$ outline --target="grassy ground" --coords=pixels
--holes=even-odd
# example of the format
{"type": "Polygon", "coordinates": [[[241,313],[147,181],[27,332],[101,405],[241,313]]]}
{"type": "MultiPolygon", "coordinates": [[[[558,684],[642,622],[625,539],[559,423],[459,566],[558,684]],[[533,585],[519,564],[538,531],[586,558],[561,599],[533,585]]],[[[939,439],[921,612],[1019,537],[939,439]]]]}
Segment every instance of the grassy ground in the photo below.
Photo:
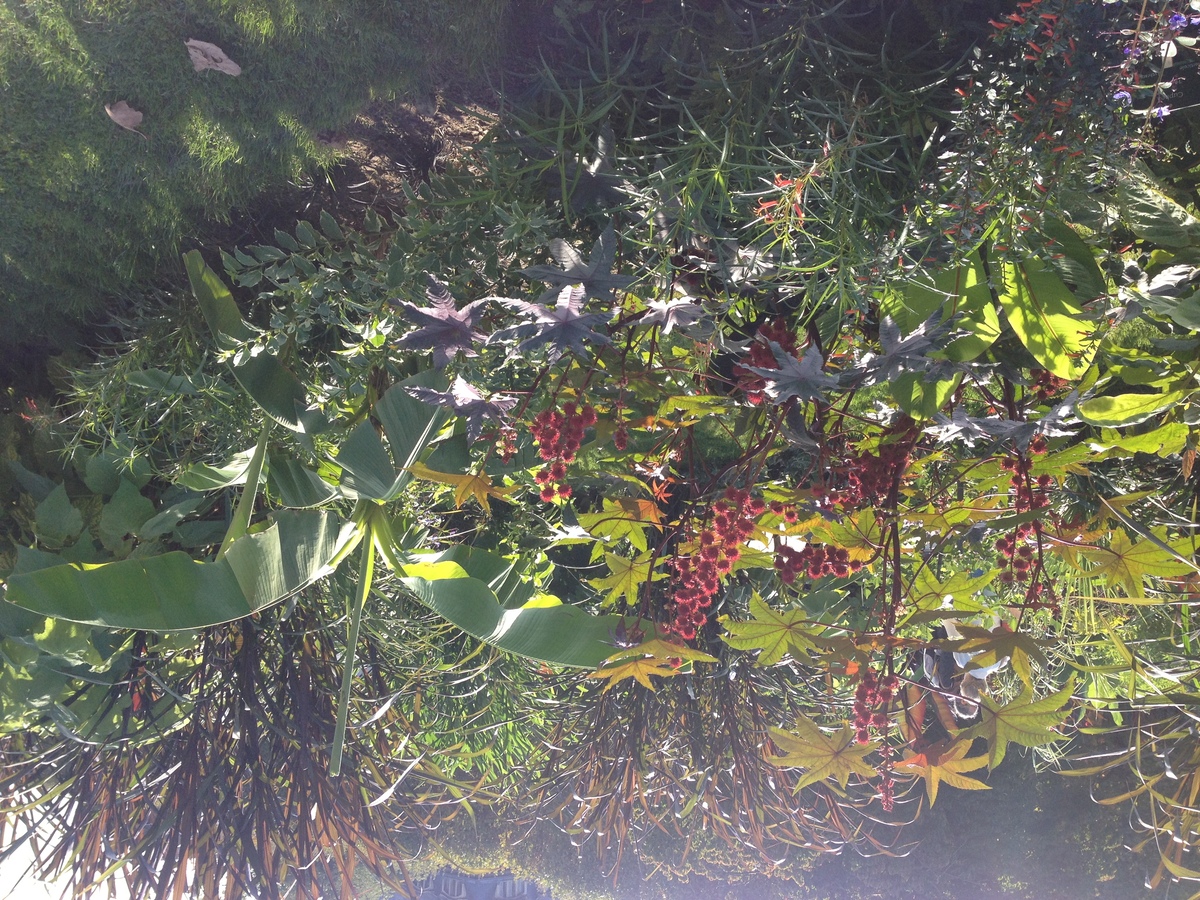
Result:
{"type": "Polygon", "coordinates": [[[332,160],[335,153],[319,139],[324,131],[340,127],[373,98],[403,93],[421,96],[443,81],[480,72],[497,54],[507,0],[434,0],[430,2],[355,0],[42,0],[0,4],[0,218],[0,341],[38,338],[62,345],[62,318],[96,310],[106,295],[153,275],[166,262],[174,266],[181,240],[194,234],[202,221],[221,221],[264,191],[277,189],[332,160]],[[193,69],[184,42],[191,37],[218,45],[243,68],[240,77],[193,69]],[[106,114],[104,107],[122,101],[145,114],[137,133],[120,128],[106,114]]]}

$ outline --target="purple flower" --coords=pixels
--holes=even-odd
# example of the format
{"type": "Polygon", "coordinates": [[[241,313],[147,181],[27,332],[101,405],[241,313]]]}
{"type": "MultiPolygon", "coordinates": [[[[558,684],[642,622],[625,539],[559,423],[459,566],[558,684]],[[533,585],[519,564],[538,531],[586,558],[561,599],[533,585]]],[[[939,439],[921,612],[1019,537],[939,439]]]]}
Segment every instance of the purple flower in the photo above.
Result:
{"type": "Polygon", "coordinates": [[[1171,113],[1170,106],[1165,105],[1152,108],[1151,113],[1157,121],[1162,121],[1165,117],[1171,113]]]}
{"type": "Polygon", "coordinates": [[[1167,23],[1169,28],[1174,31],[1180,31],[1188,25],[1188,17],[1179,13],[1175,13],[1170,16],[1167,23]]]}
{"type": "Polygon", "coordinates": [[[1119,90],[1112,95],[1112,99],[1117,102],[1124,104],[1131,102],[1131,93],[1126,90],[1119,90]]]}

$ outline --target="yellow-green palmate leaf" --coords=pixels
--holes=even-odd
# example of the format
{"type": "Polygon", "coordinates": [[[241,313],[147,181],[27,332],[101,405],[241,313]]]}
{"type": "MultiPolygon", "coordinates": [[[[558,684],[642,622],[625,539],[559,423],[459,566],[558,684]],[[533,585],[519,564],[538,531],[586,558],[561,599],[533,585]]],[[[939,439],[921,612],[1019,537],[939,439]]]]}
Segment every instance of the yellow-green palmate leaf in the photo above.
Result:
{"type": "Polygon", "coordinates": [[[607,691],[622,680],[633,678],[651,691],[656,690],[649,676],[670,677],[680,674],[684,661],[717,662],[716,658],[687,646],[673,644],[656,637],[635,647],[624,649],[608,657],[597,671],[590,673],[587,677],[608,680],[602,692],[607,691]]]}
{"type": "Polygon", "coordinates": [[[1002,625],[993,630],[975,626],[959,624],[957,628],[964,639],[947,644],[954,651],[974,654],[970,665],[975,668],[985,668],[998,662],[1005,657],[1009,657],[1013,669],[1026,685],[1032,685],[1031,660],[1035,660],[1043,667],[1049,665],[1041,648],[1052,646],[1053,642],[1036,640],[1027,634],[1013,631],[1002,625]]]}
{"type": "Polygon", "coordinates": [[[1129,600],[1147,600],[1145,585],[1147,578],[1179,576],[1194,571],[1195,567],[1181,558],[1181,551],[1191,553],[1190,543],[1176,551],[1164,543],[1166,535],[1157,535],[1158,541],[1144,541],[1134,544],[1125,531],[1120,529],[1115,531],[1107,547],[1095,545],[1082,547],[1077,552],[1093,564],[1088,574],[1092,577],[1104,579],[1109,588],[1121,587],[1129,600]]]}
{"type": "Polygon", "coordinates": [[[445,473],[433,470],[421,463],[415,461],[407,470],[420,479],[449,485],[455,487],[455,502],[460,509],[468,498],[474,497],[483,509],[486,515],[490,515],[489,496],[505,500],[517,487],[495,487],[487,473],[469,473],[461,474],[445,473]]]}
{"type": "Polygon", "coordinates": [[[1028,747],[1040,746],[1066,739],[1056,729],[1065,719],[1074,688],[1073,678],[1063,689],[1039,700],[1035,700],[1032,690],[1027,685],[1018,698],[1005,706],[1000,706],[988,696],[981,697],[981,721],[962,733],[963,738],[983,737],[989,744],[989,766],[993,769],[1002,762],[1009,742],[1028,747]]]}
{"type": "Polygon", "coordinates": [[[646,527],[662,528],[661,510],[653,501],[633,498],[605,498],[600,512],[578,515],[579,525],[595,537],[610,540],[625,538],[640,552],[645,552],[648,548],[645,532],[646,527]]]}
{"type": "Polygon", "coordinates": [[[640,600],[639,594],[643,585],[650,581],[661,579],[664,573],[651,571],[653,554],[645,553],[633,560],[614,554],[605,554],[606,561],[611,573],[608,577],[590,580],[591,584],[599,590],[608,591],[603,601],[603,606],[611,606],[623,599],[628,606],[635,606],[640,600]]]}
{"type": "MultiPolygon", "coordinates": [[[[724,637],[725,642],[734,649],[745,650],[761,650],[756,663],[761,666],[772,665],[780,661],[786,653],[795,658],[803,658],[809,651],[818,649],[812,639],[817,636],[804,608],[778,613],[762,600],[761,596],[755,593],[750,602],[751,620],[742,622],[732,620],[729,616],[721,616],[720,621],[728,632],[724,637]]],[[[837,599],[832,592],[821,592],[830,594],[831,601],[837,599]]],[[[823,631],[825,627],[818,624],[815,628],[823,631]]]]}
{"type": "Polygon", "coordinates": [[[770,728],[771,739],[783,753],[778,756],[767,756],[767,761],[782,768],[800,768],[808,770],[795,786],[796,791],[822,780],[833,780],[844,790],[852,774],[871,779],[877,774],[876,767],[864,759],[879,746],[877,742],[857,743],[853,727],[848,722],[838,731],[831,734],[824,731],[812,720],[800,714],[790,732],[777,728],[770,728]]]}
{"type": "Polygon", "coordinates": [[[931,806],[936,802],[939,785],[943,783],[963,790],[989,790],[989,786],[975,779],[966,777],[964,773],[977,770],[987,765],[989,757],[983,756],[965,758],[973,741],[969,740],[946,740],[930,745],[895,764],[896,771],[900,773],[908,772],[924,779],[928,798],[931,806]]]}

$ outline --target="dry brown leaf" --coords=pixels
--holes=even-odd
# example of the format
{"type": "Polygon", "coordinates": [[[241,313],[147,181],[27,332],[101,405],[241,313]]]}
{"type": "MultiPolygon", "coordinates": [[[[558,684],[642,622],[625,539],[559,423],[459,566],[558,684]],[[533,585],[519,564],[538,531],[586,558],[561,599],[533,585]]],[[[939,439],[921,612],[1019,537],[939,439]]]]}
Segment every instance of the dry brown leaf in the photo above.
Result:
{"type": "Polygon", "coordinates": [[[105,109],[110,119],[123,128],[134,132],[146,137],[142,132],[138,131],[137,127],[143,121],[143,113],[129,106],[127,102],[123,100],[111,105],[105,104],[105,109]]]}
{"type": "Polygon", "coordinates": [[[229,58],[222,49],[211,43],[194,39],[190,39],[185,42],[194,68],[198,72],[207,69],[213,69],[234,76],[239,76],[242,70],[240,66],[229,58]]]}

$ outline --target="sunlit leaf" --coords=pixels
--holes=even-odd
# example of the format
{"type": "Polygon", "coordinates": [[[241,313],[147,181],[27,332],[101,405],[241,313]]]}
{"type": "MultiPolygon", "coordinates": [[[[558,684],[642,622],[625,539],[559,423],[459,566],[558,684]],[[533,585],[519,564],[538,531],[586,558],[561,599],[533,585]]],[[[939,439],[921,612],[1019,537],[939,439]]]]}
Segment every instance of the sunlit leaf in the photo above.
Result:
{"type": "MultiPolygon", "coordinates": [[[[727,631],[724,640],[731,647],[741,650],[760,650],[757,660],[757,665],[766,666],[779,662],[785,654],[791,654],[793,658],[803,659],[808,651],[817,649],[812,640],[814,631],[807,612],[803,608],[780,612],[773,610],[756,592],[750,600],[750,612],[753,620],[741,622],[732,620],[729,616],[721,616],[720,621],[727,631]]],[[[817,625],[817,630],[824,630],[823,626],[817,625]]]]}
{"type": "Polygon", "coordinates": [[[655,559],[649,554],[644,554],[635,559],[630,559],[611,553],[604,555],[611,574],[603,578],[591,579],[590,583],[599,590],[606,591],[607,595],[602,602],[607,607],[623,600],[628,606],[636,606],[640,601],[641,589],[647,582],[665,577],[663,572],[652,572],[651,567],[655,559]]]}
{"type": "Polygon", "coordinates": [[[975,779],[966,777],[963,773],[979,770],[988,764],[988,756],[964,758],[974,741],[948,739],[929,746],[895,763],[896,772],[910,772],[924,779],[928,798],[931,806],[936,802],[939,785],[943,783],[963,790],[989,790],[989,786],[975,779]]]}
{"type": "Polygon", "coordinates": [[[607,679],[603,692],[607,691],[622,680],[632,678],[652,691],[657,690],[649,676],[670,677],[680,674],[682,661],[717,662],[716,658],[687,646],[673,644],[660,639],[653,639],[638,646],[621,650],[606,659],[602,667],[589,674],[588,678],[607,679]]]}
{"type": "Polygon", "coordinates": [[[826,732],[810,719],[800,714],[789,732],[772,726],[770,732],[772,740],[784,755],[767,757],[768,762],[780,767],[794,767],[808,770],[795,786],[795,791],[822,780],[833,780],[844,790],[852,774],[866,779],[873,778],[877,773],[876,765],[866,762],[865,757],[879,747],[877,742],[857,743],[853,727],[848,722],[832,734],[826,732]]]}
{"type": "Polygon", "coordinates": [[[1026,686],[1019,697],[1003,707],[986,695],[981,697],[981,721],[964,732],[963,737],[982,737],[988,741],[990,765],[993,770],[1005,757],[1009,742],[1026,747],[1036,747],[1066,739],[1054,729],[1065,721],[1074,688],[1073,678],[1064,688],[1040,700],[1035,700],[1032,689],[1026,686]]]}
{"type": "Polygon", "coordinates": [[[485,473],[452,474],[435,471],[418,462],[409,467],[408,471],[420,479],[450,485],[455,488],[455,502],[459,509],[463,507],[467,499],[472,497],[476,499],[486,514],[490,515],[489,497],[504,499],[517,490],[517,486],[505,487],[494,487],[490,476],[485,473]]]}

